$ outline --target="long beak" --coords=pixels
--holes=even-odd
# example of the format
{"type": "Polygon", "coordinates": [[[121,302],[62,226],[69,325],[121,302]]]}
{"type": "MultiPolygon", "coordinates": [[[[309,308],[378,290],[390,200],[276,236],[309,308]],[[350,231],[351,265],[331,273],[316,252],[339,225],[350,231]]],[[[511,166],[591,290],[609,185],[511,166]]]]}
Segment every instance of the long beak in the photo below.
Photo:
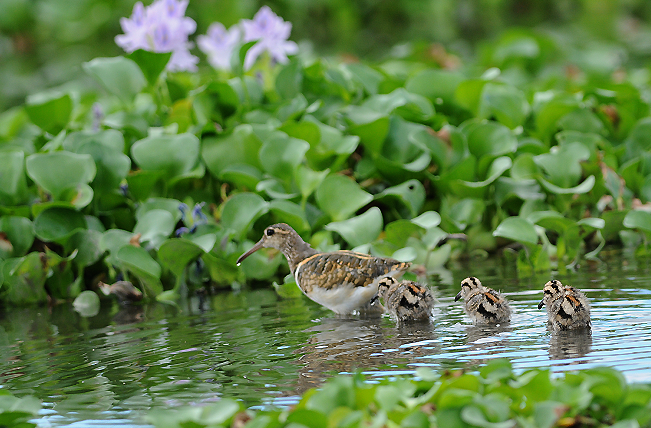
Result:
{"type": "Polygon", "coordinates": [[[455,300],[456,301],[460,300],[462,298],[462,294],[461,291],[456,295],[455,300]]]}
{"type": "Polygon", "coordinates": [[[238,267],[239,266],[243,260],[259,249],[263,248],[263,242],[264,241],[260,240],[250,249],[239,257],[236,263],[238,267]]]}
{"type": "Polygon", "coordinates": [[[542,309],[542,308],[544,305],[544,298],[538,305],[538,309],[542,309]]]}

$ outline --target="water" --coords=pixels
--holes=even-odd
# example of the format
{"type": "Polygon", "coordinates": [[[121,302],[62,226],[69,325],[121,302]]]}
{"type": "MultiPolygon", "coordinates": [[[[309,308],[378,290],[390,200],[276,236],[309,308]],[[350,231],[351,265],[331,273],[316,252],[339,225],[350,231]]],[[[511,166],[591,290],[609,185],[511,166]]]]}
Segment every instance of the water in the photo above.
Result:
{"type": "Polygon", "coordinates": [[[104,301],[100,314],[90,319],[82,318],[67,305],[33,309],[8,309],[0,315],[0,384],[17,395],[32,394],[44,401],[44,410],[37,422],[42,426],[85,426],[144,425],[143,415],[151,408],[207,403],[225,396],[238,398],[255,408],[292,405],[307,388],[320,385],[323,379],[335,373],[362,371],[375,379],[411,373],[418,367],[473,369],[492,358],[507,357],[517,370],[547,366],[555,373],[604,365],[620,368],[630,382],[651,382],[651,267],[647,260],[604,254],[605,263],[583,265],[578,271],[553,277],[582,289],[592,302],[593,334],[552,334],[546,330],[546,311],[537,309],[543,283],[550,279],[548,275],[519,279],[514,269],[497,260],[472,261],[472,274],[480,278],[485,285],[502,290],[511,299],[514,315],[510,325],[490,328],[473,326],[463,313],[461,304],[453,300],[461,281],[470,271],[470,264],[456,266],[431,280],[438,302],[433,324],[399,327],[389,319],[343,319],[305,299],[279,299],[271,289],[235,293],[225,292],[211,297],[201,305],[196,298],[183,303],[177,308],[161,304],[122,309],[115,302],[104,301]]]}

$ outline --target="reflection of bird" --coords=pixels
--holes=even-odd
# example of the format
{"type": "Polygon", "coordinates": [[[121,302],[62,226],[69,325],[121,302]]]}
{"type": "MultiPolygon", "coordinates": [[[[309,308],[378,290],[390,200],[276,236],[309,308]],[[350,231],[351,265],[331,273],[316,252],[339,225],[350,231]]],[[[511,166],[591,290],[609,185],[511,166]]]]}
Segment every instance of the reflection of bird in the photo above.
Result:
{"type": "Polygon", "coordinates": [[[386,312],[393,318],[399,322],[420,321],[425,321],[430,320],[434,304],[434,300],[428,288],[411,281],[404,280],[400,282],[391,277],[380,278],[378,286],[378,297],[383,300],[386,312]]]}
{"type": "Polygon", "coordinates": [[[236,261],[238,265],[248,256],[261,248],[274,248],[280,250],[284,255],[299,287],[312,300],[339,314],[348,314],[366,307],[377,292],[379,277],[389,276],[396,277],[402,275],[411,265],[388,258],[382,258],[349,251],[338,251],[326,253],[317,252],[307,243],[288,225],[281,223],[272,225],[266,228],[262,238],[236,261]]]}
{"type": "Polygon", "coordinates": [[[475,323],[486,324],[508,322],[510,319],[511,311],[508,301],[498,292],[488,287],[484,287],[478,279],[474,277],[468,277],[461,282],[461,291],[455,296],[455,302],[462,298],[466,301],[464,308],[467,315],[471,317],[475,323]]]}
{"type": "Polygon", "coordinates": [[[550,359],[559,360],[572,360],[567,364],[577,364],[581,362],[575,360],[584,356],[591,351],[592,341],[591,333],[589,329],[581,329],[579,330],[552,331],[551,338],[549,344],[549,353],[550,359]]]}
{"type": "Polygon", "coordinates": [[[118,281],[113,284],[109,285],[102,282],[99,283],[100,290],[106,295],[113,295],[117,297],[118,301],[122,304],[128,304],[142,300],[143,296],[142,292],[135,287],[130,281],[118,281]]]}
{"type": "Polygon", "coordinates": [[[566,330],[587,328],[591,328],[590,311],[590,305],[583,293],[571,286],[563,286],[561,282],[557,280],[551,280],[546,283],[543,289],[544,296],[538,306],[540,310],[544,304],[546,307],[549,324],[553,330],[566,330]]]}

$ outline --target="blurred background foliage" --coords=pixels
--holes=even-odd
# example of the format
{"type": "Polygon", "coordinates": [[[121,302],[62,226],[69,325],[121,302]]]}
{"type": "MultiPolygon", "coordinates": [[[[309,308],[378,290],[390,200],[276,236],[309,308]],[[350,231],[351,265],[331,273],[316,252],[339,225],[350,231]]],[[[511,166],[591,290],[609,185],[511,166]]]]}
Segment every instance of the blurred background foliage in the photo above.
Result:
{"type": "MultiPolygon", "coordinates": [[[[278,14],[293,24],[292,39],[300,43],[302,53],[311,48],[315,54],[376,59],[399,55],[407,43],[413,46],[440,43],[467,62],[478,51],[490,49],[492,41],[510,27],[535,28],[551,36],[563,49],[566,40],[572,40],[579,50],[585,45],[608,42],[601,48],[602,56],[593,54],[584,60],[609,69],[614,61],[635,61],[651,54],[651,3],[645,0],[385,0],[285,0],[265,2],[252,0],[192,0],[186,14],[197,22],[197,35],[205,33],[211,21],[219,21],[228,27],[243,18],[249,18],[264,4],[268,4],[278,14]]],[[[23,103],[26,95],[42,89],[59,85],[84,75],[80,64],[96,57],[111,57],[122,53],[114,41],[115,35],[120,34],[119,18],[131,15],[133,0],[0,0],[0,110],[23,103]]],[[[420,49],[423,56],[436,60],[440,53],[435,45],[428,49],[420,49]]]]}

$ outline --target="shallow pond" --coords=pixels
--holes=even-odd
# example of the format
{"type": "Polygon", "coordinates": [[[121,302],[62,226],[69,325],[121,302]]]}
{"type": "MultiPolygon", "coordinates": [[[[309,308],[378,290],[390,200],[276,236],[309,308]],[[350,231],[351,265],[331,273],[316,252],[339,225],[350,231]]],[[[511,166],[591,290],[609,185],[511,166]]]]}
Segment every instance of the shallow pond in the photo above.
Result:
{"type": "Polygon", "coordinates": [[[439,300],[433,324],[398,328],[390,319],[342,319],[304,298],[280,299],[272,289],[214,295],[202,302],[195,298],[181,304],[179,308],[158,304],[135,308],[121,308],[112,301],[104,301],[101,312],[93,318],[82,318],[67,305],[34,309],[6,309],[0,316],[0,384],[17,395],[34,394],[45,402],[39,426],[75,426],[144,425],[142,417],[151,408],[206,403],[228,396],[241,399],[251,407],[294,404],[301,393],[334,373],[361,370],[373,377],[386,377],[413,372],[418,365],[439,368],[473,368],[491,358],[510,358],[515,368],[549,367],[555,372],[607,365],[621,369],[631,382],[651,382],[651,265],[648,260],[603,253],[604,263],[583,265],[578,271],[553,277],[582,289],[592,302],[593,334],[558,335],[547,332],[545,311],[536,309],[549,275],[519,279],[514,269],[497,260],[476,261],[442,272],[431,284],[439,300]],[[514,316],[509,326],[490,329],[472,326],[454,297],[461,281],[470,271],[488,286],[503,290],[512,301],[514,316]]]}

